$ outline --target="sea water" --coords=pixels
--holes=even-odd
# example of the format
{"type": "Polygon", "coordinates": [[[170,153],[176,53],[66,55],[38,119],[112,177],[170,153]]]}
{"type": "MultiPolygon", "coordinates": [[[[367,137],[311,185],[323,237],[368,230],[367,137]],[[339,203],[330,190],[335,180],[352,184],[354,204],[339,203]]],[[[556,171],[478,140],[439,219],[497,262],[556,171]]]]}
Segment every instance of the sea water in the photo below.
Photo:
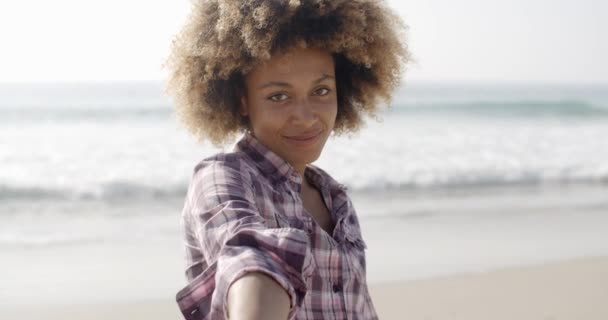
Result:
{"type": "MultiPolygon", "coordinates": [[[[389,107],[384,107],[376,119],[367,118],[360,133],[330,137],[317,164],[350,189],[368,246],[370,282],[400,278],[415,278],[453,272],[469,271],[552,258],[608,254],[608,218],[608,86],[567,86],[464,84],[407,84],[398,90],[389,107]]],[[[232,143],[221,148],[199,143],[180,126],[169,98],[163,95],[161,83],[77,83],[73,84],[3,84],[0,89],[0,244],[3,267],[0,294],[14,302],[57,291],[59,296],[78,296],[88,299],[110,298],[117,289],[133,298],[170,296],[183,282],[179,217],[193,168],[198,161],[217,152],[231,150],[232,143]],[[84,285],[97,288],[84,296],[75,293],[84,285]],[[160,280],[151,290],[147,277],[153,274],[160,280]],[[38,286],[38,281],[47,281],[44,289],[28,290],[38,286]]]]}

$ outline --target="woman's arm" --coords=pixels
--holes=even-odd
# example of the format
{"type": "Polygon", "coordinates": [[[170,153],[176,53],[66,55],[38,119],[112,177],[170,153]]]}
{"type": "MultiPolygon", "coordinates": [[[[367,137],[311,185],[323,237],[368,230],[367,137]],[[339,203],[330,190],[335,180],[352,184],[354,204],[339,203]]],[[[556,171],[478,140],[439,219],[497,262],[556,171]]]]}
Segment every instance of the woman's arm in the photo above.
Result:
{"type": "Polygon", "coordinates": [[[271,211],[260,212],[255,199],[263,194],[255,194],[246,165],[233,158],[225,160],[211,159],[201,162],[195,171],[189,188],[183,214],[184,229],[194,241],[193,245],[199,247],[208,267],[177,293],[176,299],[184,317],[189,320],[214,319],[227,319],[229,312],[229,293],[236,298],[230,308],[234,311],[230,320],[253,319],[277,319],[286,320],[294,317],[303,303],[307,290],[307,282],[315,270],[309,235],[306,231],[295,228],[276,228],[272,220],[271,211]],[[245,277],[253,273],[260,273],[266,277],[245,277]],[[242,282],[232,290],[228,290],[238,281],[242,282]]]}
{"type": "Polygon", "coordinates": [[[233,320],[286,320],[290,309],[290,299],[288,294],[276,281],[262,273],[258,272],[251,272],[240,278],[231,285],[228,292],[228,319],[233,320]]]}

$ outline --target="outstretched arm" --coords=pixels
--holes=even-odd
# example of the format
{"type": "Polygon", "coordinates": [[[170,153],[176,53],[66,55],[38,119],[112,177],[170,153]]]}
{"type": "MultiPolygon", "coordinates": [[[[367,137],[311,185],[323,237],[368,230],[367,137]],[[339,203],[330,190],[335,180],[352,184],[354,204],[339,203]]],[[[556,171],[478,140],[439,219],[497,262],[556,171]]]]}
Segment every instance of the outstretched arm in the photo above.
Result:
{"type": "Polygon", "coordinates": [[[286,320],[290,309],[290,299],[288,294],[276,281],[262,273],[256,272],[246,274],[230,286],[228,296],[228,318],[231,320],[286,320]]]}

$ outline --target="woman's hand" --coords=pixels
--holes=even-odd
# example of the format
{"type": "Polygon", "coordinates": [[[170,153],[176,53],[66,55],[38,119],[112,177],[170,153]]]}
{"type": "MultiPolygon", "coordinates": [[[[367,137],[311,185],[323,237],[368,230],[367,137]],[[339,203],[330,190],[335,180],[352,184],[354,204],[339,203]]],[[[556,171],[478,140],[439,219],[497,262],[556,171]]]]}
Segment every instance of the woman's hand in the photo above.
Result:
{"type": "Polygon", "coordinates": [[[288,293],[272,278],[262,273],[257,272],[253,272],[245,275],[233,283],[228,290],[228,305],[227,307],[229,320],[286,320],[290,309],[290,299],[288,293]]]}

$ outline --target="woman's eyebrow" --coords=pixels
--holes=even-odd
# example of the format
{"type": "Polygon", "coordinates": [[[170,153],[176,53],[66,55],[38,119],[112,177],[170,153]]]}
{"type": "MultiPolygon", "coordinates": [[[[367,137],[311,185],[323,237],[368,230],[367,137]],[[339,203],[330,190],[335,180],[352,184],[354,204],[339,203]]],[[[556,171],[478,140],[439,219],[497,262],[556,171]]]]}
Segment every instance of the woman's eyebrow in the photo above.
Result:
{"type": "Polygon", "coordinates": [[[274,81],[270,81],[258,87],[259,90],[272,86],[290,87],[291,86],[290,84],[286,82],[274,81]]]}
{"type": "MultiPolygon", "coordinates": [[[[288,87],[292,87],[289,83],[280,81],[270,81],[258,87],[259,90],[272,86],[288,87]]],[[[316,84],[322,82],[323,80],[330,79],[334,79],[335,77],[331,75],[327,74],[323,74],[323,76],[322,76],[313,82],[313,84],[316,84]]]]}
{"type": "Polygon", "coordinates": [[[327,74],[323,74],[323,76],[313,82],[315,84],[322,82],[324,80],[328,79],[332,79],[336,78],[332,75],[327,74]]]}

